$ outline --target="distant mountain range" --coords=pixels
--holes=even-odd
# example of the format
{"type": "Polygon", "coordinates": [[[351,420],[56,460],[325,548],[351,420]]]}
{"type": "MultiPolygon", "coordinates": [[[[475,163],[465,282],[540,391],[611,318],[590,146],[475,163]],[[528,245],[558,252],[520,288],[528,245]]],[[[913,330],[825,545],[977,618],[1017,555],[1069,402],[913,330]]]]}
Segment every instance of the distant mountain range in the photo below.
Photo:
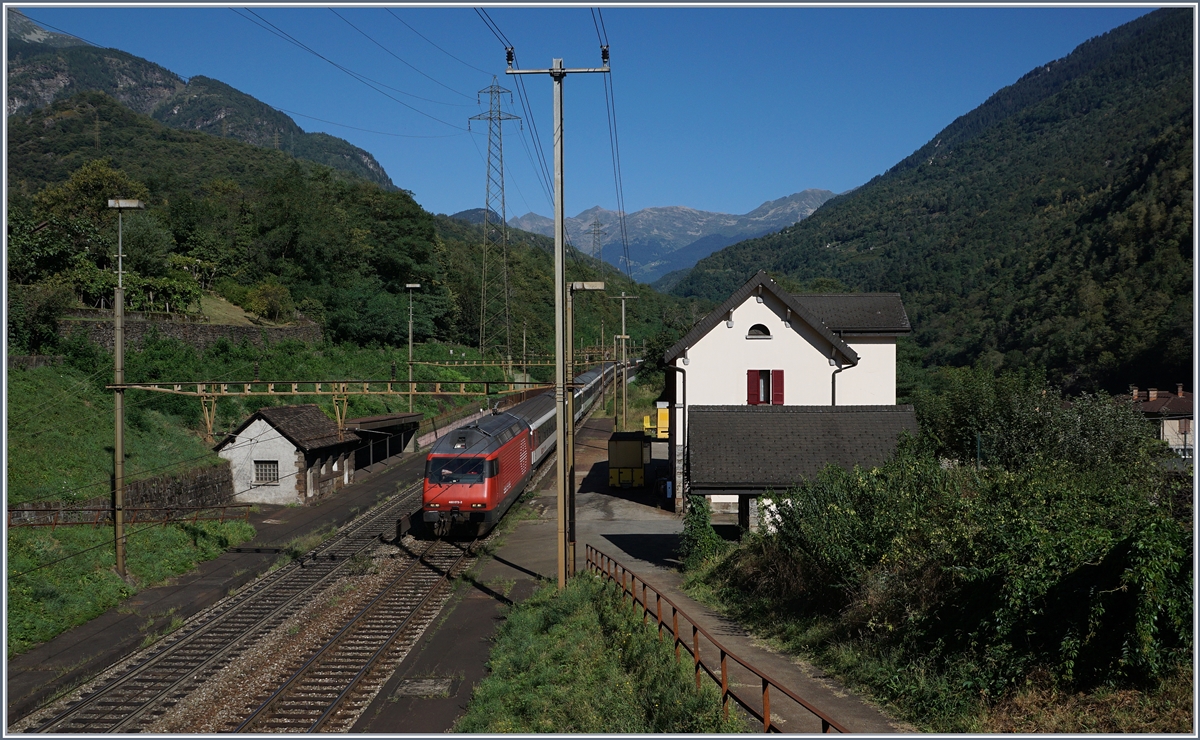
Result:
{"type": "MultiPolygon", "coordinates": [[[[738,215],[697,210],[683,206],[651,207],[629,214],[626,218],[631,273],[636,281],[651,283],[676,272],[685,271],[701,259],[725,247],[743,240],[776,232],[803,220],[835,194],[827,190],[810,189],[768,202],[746,214],[738,215]]],[[[566,228],[569,241],[583,253],[592,253],[594,222],[600,223],[603,260],[624,269],[624,255],[618,212],[596,206],[567,219],[566,228]]],[[[509,226],[553,237],[553,219],[532,213],[508,220],[509,226]]]]}
{"type": "Polygon", "coordinates": [[[395,187],[387,173],[370,153],[342,139],[322,133],[305,133],[290,117],[220,81],[199,75],[186,79],[157,64],[119,50],[95,47],[73,37],[42,29],[16,9],[8,8],[8,67],[7,116],[22,115],[79,92],[97,90],[108,94],[135,112],[148,115],[172,128],[203,132],[259,146],[277,148],[297,157],[351,173],[387,188],[395,187]]]}

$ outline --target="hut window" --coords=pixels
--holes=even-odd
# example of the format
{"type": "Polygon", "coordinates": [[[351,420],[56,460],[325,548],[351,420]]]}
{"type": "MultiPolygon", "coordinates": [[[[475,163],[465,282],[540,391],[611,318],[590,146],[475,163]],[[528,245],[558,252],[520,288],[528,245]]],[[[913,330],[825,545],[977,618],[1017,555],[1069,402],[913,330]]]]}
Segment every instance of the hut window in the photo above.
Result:
{"type": "Polygon", "coordinates": [[[751,326],[747,335],[747,339],[770,339],[771,335],[768,328],[762,324],[756,324],[751,326]]]}
{"type": "Polygon", "coordinates": [[[278,461],[272,461],[254,460],[254,484],[277,484],[279,481],[279,465],[278,461]]]}

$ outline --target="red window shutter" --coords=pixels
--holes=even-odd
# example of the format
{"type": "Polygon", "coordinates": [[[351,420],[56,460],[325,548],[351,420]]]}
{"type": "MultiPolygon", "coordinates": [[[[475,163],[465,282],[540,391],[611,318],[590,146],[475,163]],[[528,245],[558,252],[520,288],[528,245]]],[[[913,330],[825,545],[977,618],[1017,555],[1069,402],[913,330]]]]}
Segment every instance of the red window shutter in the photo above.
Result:
{"type": "Polygon", "coordinates": [[[757,405],[760,403],[759,392],[759,370],[747,370],[747,405],[757,405]]]}
{"type": "Polygon", "coordinates": [[[784,405],[784,370],[771,370],[771,405],[784,405]]]}

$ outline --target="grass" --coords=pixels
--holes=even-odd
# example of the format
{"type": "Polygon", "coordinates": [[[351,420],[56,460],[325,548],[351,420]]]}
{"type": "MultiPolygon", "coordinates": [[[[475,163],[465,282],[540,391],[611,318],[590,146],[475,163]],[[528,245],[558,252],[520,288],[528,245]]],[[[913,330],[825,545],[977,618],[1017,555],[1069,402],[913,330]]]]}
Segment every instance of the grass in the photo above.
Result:
{"type": "MultiPolygon", "coordinates": [[[[46,500],[81,501],[105,495],[110,490],[113,461],[113,394],[100,388],[112,375],[91,379],[78,369],[65,365],[10,370],[8,378],[7,500],[9,504],[46,500]]],[[[127,481],[202,466],[218,464],[220,460],[203,441],[170,415],[142,408],[137,397],[127,394],[125,448],[127,481]]]]}
{"type": "Polygon", "coordinates": [[[622,603],[617,590],[589,574],[580,574],[560,593],[549,583],[511,611],[499,631],[489,660],[490,675],[476,687],[466,713],[453,728],[458,732],[495,733],[503,732],[610,733],[688,732],[729,733],[747,730],[736,715],[724,719],[717,690],[707,683],[697,692],[692,674],[683,663],[677,663],[669,645],[659,641],[656,630],[642,624],[632,608],[622,603]]]}
{"type": "Polygon", "coordinates": [[[211,522],[166,526],[149,525],[127,530],[126,563],[129,582],[116,575],[112,529],[81,526],[50,528],[17,528],[9,530],[7,548],[8,570],[7,649],[9,658],[49,639],[66,630],[96,617],[142,589],[159,584],[221,554],[227,548],[253,538],[255,531],[248,523],[240,522],[211,522]],[[76,552],[77,556],[49,564],[76,552]]]}

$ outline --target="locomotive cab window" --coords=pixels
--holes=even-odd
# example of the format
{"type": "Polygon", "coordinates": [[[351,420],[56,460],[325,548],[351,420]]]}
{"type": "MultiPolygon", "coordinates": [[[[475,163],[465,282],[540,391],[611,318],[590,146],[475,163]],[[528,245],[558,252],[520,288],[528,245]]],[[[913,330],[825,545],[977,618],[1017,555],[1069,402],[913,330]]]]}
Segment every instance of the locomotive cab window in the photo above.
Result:
{"type": "Polygon", "coordinates": [[[430,484],[471,483],[480,483],[486,478],[495,476],[498,469],[497,460],[488,460],[478,457],[448,457],[427,459],[426,476],[430,484]]]}

